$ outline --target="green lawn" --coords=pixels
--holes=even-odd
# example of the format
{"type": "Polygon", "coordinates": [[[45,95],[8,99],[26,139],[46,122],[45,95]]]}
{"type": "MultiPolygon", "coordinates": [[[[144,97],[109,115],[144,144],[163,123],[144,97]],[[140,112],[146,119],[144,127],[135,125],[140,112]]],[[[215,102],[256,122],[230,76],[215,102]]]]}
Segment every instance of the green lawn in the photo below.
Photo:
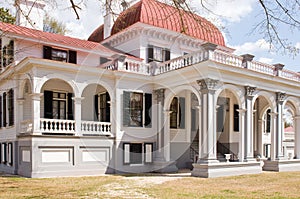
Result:
{"type": "Polygon", "coordinates": [[[267,172],[259,175],[249,175],[234,177],[229,177],[209,179],[190,177],[184,177],[180,178],[174,177],[166,181],[162,180],[167,177],[161,177],[151,175],[137,176],[122,176],[116,175],[93,177],[52,178],[44,179],[32,179],[17,177],[0,177],[0,198],[170,198],[174,199],[179,198],[300,198],[300,172],[274,173],[267,172]]]}

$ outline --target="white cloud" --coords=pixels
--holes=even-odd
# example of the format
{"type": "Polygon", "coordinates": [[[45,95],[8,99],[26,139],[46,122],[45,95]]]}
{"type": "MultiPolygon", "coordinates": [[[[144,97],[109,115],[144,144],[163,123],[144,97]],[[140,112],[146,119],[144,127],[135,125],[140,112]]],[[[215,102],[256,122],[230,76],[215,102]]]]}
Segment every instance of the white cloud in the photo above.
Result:
{"type": "Polygon", "coordinates": [[[247,42],[241,45],[233,46],[229,46],[231,47],[237,50],[234,52],[237,54],[254,54],[262,52],[266,52],[270,50],[270,44],[268,42],[263,39],[260,39],[255,42],[247,42]]]}
{"type": "Polygon", "coordinates": [[[300,49],[300,42],[297,42],[295,46],[296,48],[300,49]]]}
{"type": "MultiPolygon", "coordinates": [[[[253,6],[258,2],[255,0],[221,0],[223,1],[217,0],[213,0],[215,1],[204,1],[205,5],[208,9],[221,17],[221,18],[226,20],[230,22],[239,22],[242,18],[246,16],[253,11],[253,6]]],[[[202,6],[199,0],[192,0],[192,3],[197,9],[201,14],[208,15],[208,18],[214,17],[218,17],[202,9],[199,9],[203,7],[202,6]]]]}
{"type": "Polygon", "coordinates": [[[272,58],[268,58],[262,57],[258,59],[258,61],[263,63],[272,64],[273,63],[273,59],[272,58]]]}

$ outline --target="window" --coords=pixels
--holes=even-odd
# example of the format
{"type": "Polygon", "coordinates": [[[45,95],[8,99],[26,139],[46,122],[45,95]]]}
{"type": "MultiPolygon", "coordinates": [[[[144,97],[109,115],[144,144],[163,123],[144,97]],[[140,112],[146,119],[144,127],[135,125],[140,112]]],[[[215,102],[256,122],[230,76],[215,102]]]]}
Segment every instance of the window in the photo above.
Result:
{"type": "Polygon", "coordinates": [[[177,128],[184,129],[185,127],[185,98],[179,97],[174,97],[171,103],[170,108],[170,128],[177,129],[177,128]]]}
{"type": "Polygon", "coordinates": [[[238,108],[239,110],[239,105],[235,104],[234,105],[234,115],[233,113],[234,118],[233,123],[234,121],[234,131],[238,132],[239,130],[239,115],[238,108]]]}
{"type": "Polygon", "coordinates": [[[125,126],[138,127],[151,127],[151,119],[152,115],[150,110],[152,105],[152,94],[144,93],[146,94],[135,92],[127,92],[125,91],[123,95],[123,125],[125,126]]]}
{"type": "Polygon", "coordinates": [[[14,59],[14,42],[15,41],[11,40],[8,45],[2,47],[2,41],[0,43],[1,43],[0,47],[1,45],[2,51],[2,55],[0,56],[1,60],[0,63],[1,61],[1,66],[4,67],[5,67],[12,63],[14,59]]]}
{"type": "Polygon", "coordinates": [[[77,52],[75,51],[69,50],[65,50],[53,48],[48,46],[44,46],[43,51],[43,57],[46,59],[54,60],[59,61],[65,62],[72,63],[76,64],[77,62],[77,52]]]}
{"type": "MultiPolygon", "coordinates": [[[[2,126],[3,121],[2,118],[2,105],[3,101],[2,100],[2,96],[0,96],[0,129],[2,126]]],[[[0,148],[1,148],[1,147],[0,146],[0,148]]]]}
{"type": "Polygon", "coordinates": [[[170,60],[170,50],[168,49],[163,48],[154,46],[149,46],[148,49],[148,63],[154,61],[158,62],[162,62],[170,60]]]}
{"type": "Polygon", "coordinates": [[[229,103],[229,98],[221,97],[219,97],[218,100],[217,105],[218,103],[217,114],[217,132],[224,132],[224,128],[226,120],[227,112],[229,111],[229,107],[230,101],[229,103]]]}
{"type": "Polygon", "coordinates": [[[153,159],[153,143],[124,143],[123,146],[124,159],[123,160],[124,164],[135,164],[152,163],[153,159]]]}
{"type": "Polygon", "coordinates": [[[266,133],[270,133],[271,127],[271,114],[270,116],[271,111],[269,108],[266,112],[266,133]]]}
{"type": "Polygon", "coordinates": [[[44,117],[50,119],[64,119],[73,120],[73,103],[72,98],[73,94],[72,93],[62,92],[44,91],[44,117]]]}
{"type": "Polygon", "coordinates": [[[110,97],[108,93],[109,92],[104,92],[106,93],[102,93],[95,95],[94,106],[95,104],[95,112],[96,120],[102,122],[110,122],[110,97]]]}

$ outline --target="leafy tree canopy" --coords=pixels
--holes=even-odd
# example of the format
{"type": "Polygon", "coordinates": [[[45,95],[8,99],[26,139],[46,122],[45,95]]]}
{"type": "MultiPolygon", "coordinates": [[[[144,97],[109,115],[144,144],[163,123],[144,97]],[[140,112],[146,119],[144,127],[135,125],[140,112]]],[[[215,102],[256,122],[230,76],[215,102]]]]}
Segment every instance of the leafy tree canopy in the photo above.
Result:
{"type": "Polygon", "coordinates": [[[9,9],[6,9],[2,7],[0,9],[0,21],[3,22],[7,23],[14,24],[16,20],[16,18],[10,14],[9,9]]]}

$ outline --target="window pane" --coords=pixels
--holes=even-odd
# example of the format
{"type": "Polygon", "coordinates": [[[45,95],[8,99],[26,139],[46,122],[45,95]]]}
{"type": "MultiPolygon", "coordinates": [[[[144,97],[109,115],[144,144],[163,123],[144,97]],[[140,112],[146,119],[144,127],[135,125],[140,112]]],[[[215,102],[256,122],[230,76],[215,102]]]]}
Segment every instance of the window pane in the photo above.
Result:
{"type": "Polygon", "coordinates": [[[60,108],[59,106],[60,110],[59,119],[66,119],[66,102],[64,101],[60,101],[60,108]]]}
{"type": "Polygon", "coordinates": [[[177,122],[178,120],[177,121],[178,111],[178,98],[176,97],[174,97],[171,103],[170,108],[171,113],[170,114],[170,128],[177,128],[178,126],[177,122]]]}
{"type": "Polygon", "coordinates": [[[142,164],[142,144],[130,144],[130,163],[133,164],[142,164]]]}
{"type": "Polygon", "coordinates": [[[130,100],[130,125],[133,126],[142,126],[142,122],[143,104],[143,94],[141,93],[131,93],[130,100]]]}
{"type": "Polygon", "coordinates": [[[58,119],[59,114],[58,113],[58,101],[54,100],[53,103],[53,119],[58,119]]]}

